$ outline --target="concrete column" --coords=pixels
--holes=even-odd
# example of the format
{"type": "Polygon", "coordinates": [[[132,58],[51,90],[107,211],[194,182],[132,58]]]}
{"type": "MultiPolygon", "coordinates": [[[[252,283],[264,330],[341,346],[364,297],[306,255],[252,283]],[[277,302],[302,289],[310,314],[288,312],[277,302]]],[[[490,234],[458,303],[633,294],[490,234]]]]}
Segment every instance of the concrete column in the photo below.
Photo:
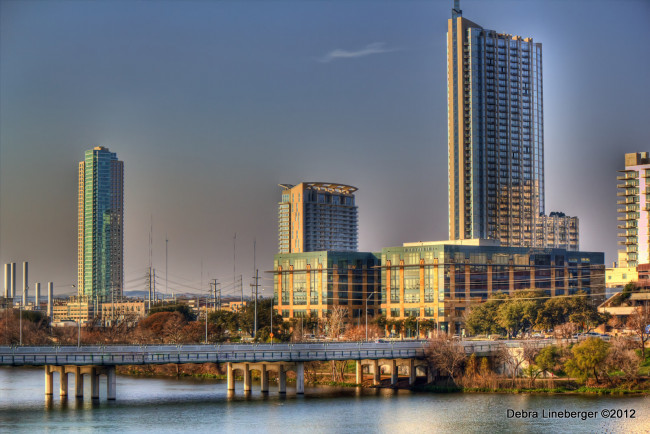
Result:
{"type": "Polygon", "coordinates": [[[286,372],[284,369],[284,365],[280,364],[279,367],[278,375],[278,379],[279,385],[278,390],[280,394],[286,394],[286,372]]]}
{"type": "Polygon", "coordinates": [[[434,376],[433,368],[429,366],[427,368],[427,383],[433,383],[435,379],[434,376]]]}
{"type": "Polygon", "coordinates": [[[51,372],[50,367],[46,365],[44,368],[45,372],[45,396],[49,396],[53,395],[53,373],[51,372]]]}
{"type": "Polygon", "coordinates": [[[268,372],[266,369],[266,365],[262,363],[261,372],[261,392],[264,393],[268,393],[269,391],[269,377],[268,372]]]}
{"type": "Polygon", "coordinates": [[[380,370],[378,360],[373,360],[373,365],[372,363],[373,369],[373,384],[375,385],[379,385],[380,383],[380,370]]]}
{"type": "Polygon", "coordinates": [[[83,375],[81,372],[81,367],[77,366],[75,368],[75,397],[78,398],[82,398],[83,396],[83,375]]]}
{"type": "Polygon", "coordinates": [[[362,370],[362,366],[361,361],[357,360],[356,363],[356,382],[357,384],[361,384],[363,380],[362,370]]]}
{"type": "Polygon", "coordinates": [[[233,368],[231,361],[226,364],[227,366],[227,390],[232,391],[230,390],[234,391],[235,389],[235,384],[233,368]]]}
{"type": "Polygon", "coordinates": [[[409,385],[414,385],[416,380],[416,372],[415,359],[410,359],[409,362],[409,385]]]}
{"type": "Polygon", "coordinates": [[[394,358],[392,361],[391,359],[391,385],[396,385],[398,381],[398,371],[397,362],[394,358]]]}
{"type": "Polygon", "coordinates": [[[60,382],[60,396],[63,397],[67,397],[68,393],[68,378],[66,373],[65,372],[65,367],[64,366],[60,367],[59,366],[60,382]]]}
{"type": "Polygon", "coordinates": [[[304,394],[304,362],[297,362],[296,367],[297,367],[296,374],[296,393],[299,394],[304,394]]]}
{"type": "Polygon", "coordinates": [[[91,370],[90,380],[91,382],[91,399],[99,399],[100,394],[99,393],[99,375],[97,372],[97,368],[93,367],[91,370]]]}
{"type": "Polygon", "coordinates": [[[250,372],[249,364],[244,364],[244,391],[246,392],[250,392],[251,390],[251,370],[250,372]]]}
{"type": "Polygon", "coordinates": [[[106,368],[107,372],[107,400],[116,400],[116,379],[115,366],[109,366],[106,368]]]}

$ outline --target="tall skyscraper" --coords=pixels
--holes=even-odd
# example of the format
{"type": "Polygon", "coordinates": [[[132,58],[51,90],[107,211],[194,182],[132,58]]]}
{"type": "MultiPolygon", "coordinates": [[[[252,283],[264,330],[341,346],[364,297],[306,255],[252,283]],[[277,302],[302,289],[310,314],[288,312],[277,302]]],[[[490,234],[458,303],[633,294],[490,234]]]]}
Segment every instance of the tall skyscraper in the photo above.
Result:
{"type": "Polygon", "coordinates": [[[619,190],[617,203],[619,206],[618,229],[622,230],[618,234],[622,240],[618,242],[625,247],[619,251],[619,267],[637,267],[638,265],[650,263],[650,208],[646,193],[647,188],[650,184],[647,180],[650,176],[650,156],[648,152],[625,154],[625,169],[618,172],[622,173],[616,178],[621,183],[617,185],[619,190]]]}
{"type": "MultiPolygon", "coordinates": [[[[458,0],[455,0],[451,18],[448,22],[447,42],[448,88],[448,142],[449,236],[451,240],[476,238],[499,240],[504,246],[545,247],[548,241],[537,237],[546,232],[538,227],[540,216],[545,217],[542,58],[542,46],[533,40],[485,29],[462,16],[458,0]]],[[[541,227],[555,220],[546,218],[541,227]]],[[[578,250],[577,244],[568,248],[578,250]]]]}
{"type": "Polygon", "coordinates": [[[278,205],[279,253],[296,253],[320,251],[337,251],[356,252],[358,248],[358,215],[354,193],[358,188],[347,185],[317,182],[295,184],[280,184],[282,191],[281,200],[278,205]]]}
{"type": "Polygon", "coordinates": [[[85,152],[85,160],[79,163],[78,222],[78,295],[88,297],[99,302],[108,301],[121,297],[124,283],[123,260],[124,194],[123,189],[124,179],[123,162],[118,160],[116,154],[101,146],[85,152]]]}

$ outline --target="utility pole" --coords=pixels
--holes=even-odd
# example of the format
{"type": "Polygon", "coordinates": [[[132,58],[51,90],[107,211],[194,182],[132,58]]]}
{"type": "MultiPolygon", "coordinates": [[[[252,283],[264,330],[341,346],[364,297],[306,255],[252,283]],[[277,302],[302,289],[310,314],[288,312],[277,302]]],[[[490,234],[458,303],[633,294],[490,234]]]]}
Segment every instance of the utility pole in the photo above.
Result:
{"type": "Polygon", "coordinates": [[[216,287],[218,291],[218,301],[217,299],[218,305],[218,309],[220,312],[221,308],[221,288],[220,283],[215,283],[216,287]]]}
{"type": "Polygon", "coordinates": [[[165,246],[165,293],[166,297],[168,294],[168,239],[166,235],[165,246]]]}
{"type": "Polygon", "coordinates": [[[253,278],[255,283],[251,285],[252,289],[252,291],[254,287],[254,338],[256,337],[257,329],[257,302],[258,298],[259,278],[258,271],[256,268],[255,272],[255,276],[253,278]]]}

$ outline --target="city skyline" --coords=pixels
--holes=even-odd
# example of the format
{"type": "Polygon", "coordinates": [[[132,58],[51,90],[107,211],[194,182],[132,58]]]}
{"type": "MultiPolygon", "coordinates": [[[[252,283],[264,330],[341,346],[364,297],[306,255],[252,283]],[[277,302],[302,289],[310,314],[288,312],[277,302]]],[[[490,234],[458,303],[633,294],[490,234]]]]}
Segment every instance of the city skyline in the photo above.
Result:
{"type": "MultiPolygon", "coordinates": [[[[269,270],[277,245],[277,184],[289,180],[331,179],[359,187],[359,250],[370,251],[407,242],[447,239],[445,30],[452,2],[429,3],[273,4],[167,4],[154,9],[145,4],[118,5],[62,2],[27,4],[2,2],[0,51],[2,55],[0,159],[0,259],[4,262],[28,260],[33,282],[54,280],[58,292],[74,282],[75,267],[73,169],[80,152],[97,144],[111,148],[126,162],[125,215],[126,290],[141,289],[127,284],[142,277],[148,264],[148,233],[153,215],[154,267],[164,273],[166,237],[169,241],[170,277],[195,287],[201,273],[205,291],[209,277],[232,277],[233,235],[237,233],[236,270],[247,287],[253,272],[253,239],[259,270],[269,270]],[[221,27],[210,20],[225,20],[221,27]],[[33,151],[43,159],[32,160],[33,151]]],[[[627,2],[625,18],[615,16],[621,4],[570,2],[483,3],[463,1],[463,14],[493,30],[532,37],[544,45],[546,212],[558,210],[581,217],[581,250],[606,252],[608,263],[617,258],[615,178],[625,152],[647,151],[648,109],[640,103],[650,95],[647,87],[634,82],[650,63],[641,41],[647,40],[650,9],[644,2],[627,2]],[[572,12],[581,11],[590,22],[570,27],[572,12]],[[601,51],[614,58],[603,64],[601,51]],[[611,32],[598,32],[605,25],[611,32]]]]}

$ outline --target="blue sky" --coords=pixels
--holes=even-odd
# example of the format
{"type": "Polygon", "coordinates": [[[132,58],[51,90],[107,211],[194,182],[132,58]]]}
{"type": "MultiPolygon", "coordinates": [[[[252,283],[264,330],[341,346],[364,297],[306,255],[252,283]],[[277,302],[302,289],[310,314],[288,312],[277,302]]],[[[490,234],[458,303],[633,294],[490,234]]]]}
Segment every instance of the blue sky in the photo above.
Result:
{"type": "MultiPolygon", "coordinates": [[[[237,269],[247,290],[253,271],[253,239],[257,247],[257,267],[269,271],[277,245],[277,184],[321,180],[358,186],[361,250],[374,250],[411,241],[447,238],[446,27],[452,1],[192,1],[140,2],[118,1],[4,1],[0,3],[0,262],[30,260],[32,282],[54,280],[60,293],[76,279],[76,172],[84,151],[94,145],[106,146],[125,162],[126,203],[125,244],[127,289],[140,289],[148,258],[149,225],[153,215],[154,265],[164,276],[165,236],[169,238],[169,278],[196,289],[215,276],[227,285],[233,274],[233,233],[237,233],[237,269]]],[[[543,44],[545,140],[546,208],[580,216],[582,250],[605,251],[608,262],[616,259],[616,171],[622,168],[624,152],[649,151],[650,89],[647,78],[650,67],[650,3],[643,1],[465,1],[460,1],[464,16],[486,28],[531,38],[543,44]]],[[[262,285],[271,288],[267,274],[262,285]]]]}

